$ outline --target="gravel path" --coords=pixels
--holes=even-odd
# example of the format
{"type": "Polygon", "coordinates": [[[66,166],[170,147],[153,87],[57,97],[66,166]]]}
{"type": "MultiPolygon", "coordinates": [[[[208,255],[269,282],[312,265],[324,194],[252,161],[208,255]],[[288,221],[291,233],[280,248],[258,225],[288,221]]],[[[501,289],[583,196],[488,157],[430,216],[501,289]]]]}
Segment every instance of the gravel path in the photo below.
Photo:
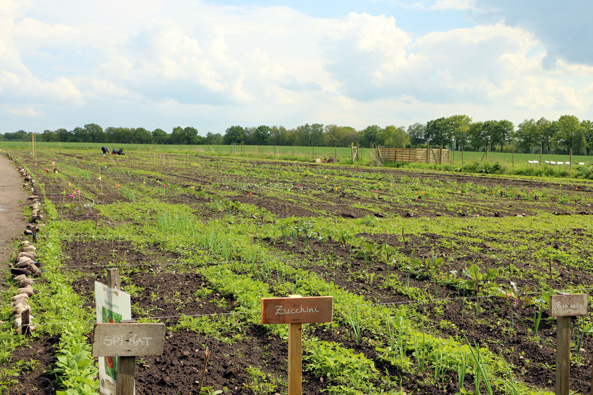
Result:
{"type": "Polygon", "coordinates": [[[25,191],[22,187],[23,180],[17,171],[14,163],[4,156],[0,155],[0,267],[5,270],[12,252],[9,245],[15,238],[23,232],[26,226],[26,222],[22,210],[26,203],[27,196],[25,191]]]}

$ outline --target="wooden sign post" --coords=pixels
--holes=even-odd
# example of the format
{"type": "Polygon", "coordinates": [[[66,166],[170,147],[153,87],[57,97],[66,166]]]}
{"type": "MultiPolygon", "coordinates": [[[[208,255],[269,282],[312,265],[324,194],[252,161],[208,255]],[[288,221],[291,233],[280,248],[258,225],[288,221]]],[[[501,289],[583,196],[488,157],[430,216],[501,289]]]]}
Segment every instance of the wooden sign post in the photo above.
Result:
{"type": "Polygon", "coordinates": [[[571,324],[571,317],[576,316],[587,315],[588,294],[575,294],[573,295],[555,295],[551,296],[550,305],[550,317],[557,317],[557,339],[556,362],[556,372],[555,395],[569,395],[570,371],[570,346],[571,324]]]}
{"type": "MultiPolygon", "coordinates": [[[[108,269],[108,286],[95,282],[96,318],[98,323],[118,323],[131,320],[131,308],[130,295],[120,290],[120,281],[119,270],[115,268],[108,269]]],[[[128,357],[106,356],[99,359],[99,373],[100,393],[106,395],[115,395],[119,384],[117,379],[118,375],[124,377],[132,377],[135,361],[134,357],[128,357]]]]}
{"type": "Polygon", "coordinates": [[[302,394],[302,323],[323,323],[332,321],[333,311],[333,297],[329,296],[311,297],[302,297],[299,295],[295,295],[285,298],[262,298],[262,324],[289,324],[288,355],[288,395],[298,395],[302,394]]]}
{"type": "Polygon", "coordinates": [[[116,395],[134,395],[134,378],[135,356],[162,355],[164,346],[165,324],[161,323],[96,323],[93,336],[92,353],[92,357],[119,357],[119,366],[123,368],[124,362],[126,365],[124,369],[118,369],[117,384],[116,395]]]}

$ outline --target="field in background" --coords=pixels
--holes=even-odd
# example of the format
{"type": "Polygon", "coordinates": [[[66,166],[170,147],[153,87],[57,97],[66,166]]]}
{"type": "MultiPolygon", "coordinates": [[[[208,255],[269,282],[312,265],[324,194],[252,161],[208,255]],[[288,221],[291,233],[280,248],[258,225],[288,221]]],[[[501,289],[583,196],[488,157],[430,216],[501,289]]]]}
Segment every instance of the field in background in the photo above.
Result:
{"type": "MultiPolygon", "coordinates": [[[[189,146],[167,145],[120,144],[116,146],[110,144],[109,148],[124,148],[124,152],[147,152],[155,155],[165,153],[175,153],[181,155],[202,154],[251,158],[290,160],[301,161],[313,161],[318,158],[324,160],[334,157],[342,164],[352,163],[352,150],[348,147],[327,147],[279,146],[201,145],[189,146]]],[[[489,152],[486,158],[485,152],[465,151],[452,151],[452,160],[449,164],[460,166],[473,162],[486,163],[499,163],[507,168],[535,167],[540,166],[529,161],[542,161],[541,166],[565,166],[548,164],[544,162],[570,162],[570,155],[546,154],[532,154],[501,152],[489,152]]],[[[95,143],[47,143],[37,143],[37,148],[62,149],[66,150],[83,148],[94,149],[100,153],[100,147],[107,144],[95,143]]],[[[375,149],[367,148],[359,148],[359,164],[366,164],[375,165],[376,163],[373,159],[375,149]]],[[[593,156],[573,155],[572,160],[572,165],[578,165],[578,163],[593,164],[593,156]]],[[[31,143],[19,142],[0,142],[0,147],[11,148],[20,148],[31,147],[31,143]]],[[[422,163],[415,166],[422,167],[422,163]]]]}

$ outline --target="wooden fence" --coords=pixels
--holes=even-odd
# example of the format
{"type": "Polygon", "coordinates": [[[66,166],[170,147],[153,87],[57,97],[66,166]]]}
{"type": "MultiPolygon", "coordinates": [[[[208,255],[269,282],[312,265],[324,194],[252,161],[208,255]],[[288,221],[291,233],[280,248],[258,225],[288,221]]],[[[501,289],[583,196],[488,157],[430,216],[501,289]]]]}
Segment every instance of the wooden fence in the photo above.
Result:
{"type": "Polygon", "coordinates": [[[376,157],[382,161],[386,161],[416,163],[451,163],[451,153],[450,149],[434,148],[423,149],[419,148],[396,148],[376,147],[376,157]]]}

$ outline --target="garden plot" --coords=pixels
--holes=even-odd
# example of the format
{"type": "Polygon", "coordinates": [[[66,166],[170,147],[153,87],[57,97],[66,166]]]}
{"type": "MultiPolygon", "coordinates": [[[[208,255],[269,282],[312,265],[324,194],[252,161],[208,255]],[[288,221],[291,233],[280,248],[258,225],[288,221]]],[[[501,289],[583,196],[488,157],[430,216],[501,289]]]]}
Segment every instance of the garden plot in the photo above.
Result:
{"type": "MultiPolygon", "coordinates": [[[[85,151],[72,152],[41,150],[34,161],[25,150],[12,153],[37,177],[37,191],[54,211],[46,234],[40,234],[38,243],[46,257],[47,281],[59,281],[80,296],[79,307],[92,318],[92,283],[104,280],[107,267],[121,268],[123,289],[132,294],[133,316],[142,320],[163,322],[168,326],[164,355],[137,360],[137,392],[174,393],[181,388],[197,388],[206,345],[212,353],[204,385],[212,392],[265,394],[286,391],[286,329],[258,324],[260,297],[295,295],[334,295],[335,311],[333,324],[305,325],[305,392],[315,394],[324,389],[331,393],[452,393],[461,391],[537,393],[553,389],[555,320],[547,317],[547,295],[555,291],[591,292],[593,266],[591,184],[580,182],[461,176],[436,173],[188,156],[130,152],[124,157],[106,157],[85,151]],[[43,171],[53,161],[60,170],[58,174],[43,171]]],[[[588,392],[593,345],[590,315],[573,322],[572,390],[588,392]]],[[[49,284],[37,294],[40,324],[32,342],[37,345],[57,335],[53,324],[59,317],[45,308],[43,298],[51,298],[57,290],[49,284]]],[[[89,334],[91,322],[80,322],[81,332],[89,334]]],[[[56,385],[72,385],[61,375],[56,385]]],[[[50,360],[46,370],[57,367],[50,360]]]]}

